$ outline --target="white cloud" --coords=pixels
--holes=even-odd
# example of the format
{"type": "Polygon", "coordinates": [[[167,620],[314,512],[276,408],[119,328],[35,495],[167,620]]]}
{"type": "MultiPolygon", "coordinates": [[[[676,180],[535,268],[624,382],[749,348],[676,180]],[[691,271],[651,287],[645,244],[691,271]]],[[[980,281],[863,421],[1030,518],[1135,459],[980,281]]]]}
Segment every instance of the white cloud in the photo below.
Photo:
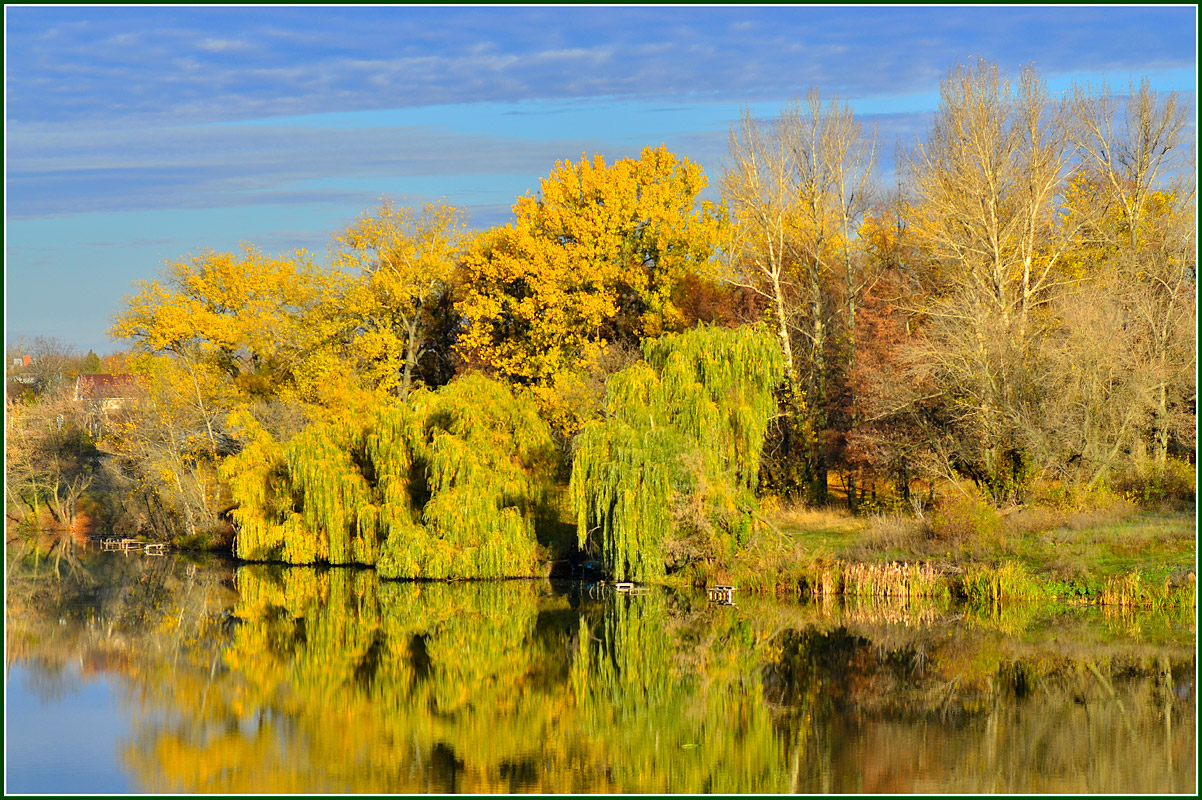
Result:
{"type": "Polygon", "coordinates": [[[595,64],[607,62],[613,57],[615,51],[614,47],[601,47],[597,48],[579,48],[548,50],[537,53],[532,57],[542,61],[589,61],[595,64]]]}
{"type": "Polygon", "coordinates": [[[129,33],[125,33],[110,37],[105,40],[106,44],[122,47],[131,47],[136,46],[141,42],[141,38],[137,34],[129,33]]]}
{"type": "Polygon", "coordinates": [[[254,49],[254,45],[248,41],[230,39],[214,38],[204,38],[196,46],[198,49],[214,53],[237,52],[249,51],[254,49]]]}

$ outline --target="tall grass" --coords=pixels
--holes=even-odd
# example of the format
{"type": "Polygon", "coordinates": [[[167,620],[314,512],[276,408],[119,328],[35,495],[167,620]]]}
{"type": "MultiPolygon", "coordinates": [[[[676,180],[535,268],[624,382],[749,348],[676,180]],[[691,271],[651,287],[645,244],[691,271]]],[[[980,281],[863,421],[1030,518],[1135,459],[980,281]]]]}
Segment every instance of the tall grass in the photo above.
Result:
{"type": "Polygon", "coordinates": [[[1044,600],[1053,597],[1054,593],[1048,582],[1032,576],[1020,562],[1007,561],[997,565],[970,565],[959,577],[957,583],[957,594],[971,604],[997,606],[1003,602],[1044,600]]]}
{"type": "Polygon", "coordinates": [[[1196,608],[1196,577],[1192,572],[1182,581],[1175,583],[1167,577],[1161,582],[1148,580],[1137,570],[1131,570],[1122,574],[1113,576],[1106,580],[1101,591],[1099,603],[1106,606],[1133,607],[1144,607],[1156,610],[1167,610],[1196,608]]]}
{"type": "MultiPolygon", "coordinates": [[[[824,558],[797,558],[778,552],[772,555],[738,564],[731,570],[722,574],[747,591],[766,593],[793,593],[820,598],[838,596],[904,598],[914,597],[949,598],[952,594],[947,569],[926,563],[898,563],[874,564],[824,558]]],[[[712,578],[704,572],[697,572],[694,582],[706,582],[712,578]]]]}

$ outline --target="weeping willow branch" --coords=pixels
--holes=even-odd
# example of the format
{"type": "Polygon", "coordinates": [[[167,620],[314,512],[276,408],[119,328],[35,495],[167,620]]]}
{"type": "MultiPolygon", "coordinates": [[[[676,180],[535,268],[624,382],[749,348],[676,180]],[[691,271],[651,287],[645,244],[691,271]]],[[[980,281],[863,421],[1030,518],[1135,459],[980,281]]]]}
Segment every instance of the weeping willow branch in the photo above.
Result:
{"type": "Polygon", "coordinates": [[[375,565],[384,578],[491,578],[537,575],[541,559],[534,531],[536,522],[548,513],[555,452],[549,430],[530,404],[520,402],[502,385],[474,374],[435,391],[415,391],[406,405],[390,404],[310,427],[285,446],[260,431],[254,432],[243,451],[224,470],[239,507],[232,513],[239,529],[235,542],[236,554],[246,560],[375,565]]]}
{"type": "Polygon", "coordinates": [[[645,360],[613,376],[608,387],[606,419],[588,424],[577,439],[570,489],[577,513],[578,541],[588,547],[591,531],[599,533],[598,545],[608,572],[618,580],[651,580],[665,573],[664,541],[685,527],[716,527],[725,538],[745,539],[749,529],[762,445],[776,405],[773,391],[784,376],[784,365],[774,338],[760,330],[702,327],[644,342],[645,360]]]}

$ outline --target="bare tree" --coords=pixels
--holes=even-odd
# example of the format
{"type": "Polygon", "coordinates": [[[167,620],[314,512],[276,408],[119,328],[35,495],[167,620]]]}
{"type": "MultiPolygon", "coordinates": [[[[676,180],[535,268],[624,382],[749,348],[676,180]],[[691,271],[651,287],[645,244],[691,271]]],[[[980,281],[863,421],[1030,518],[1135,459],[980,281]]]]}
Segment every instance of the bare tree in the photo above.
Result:
{"type": "Polygon", "coordinates": [[[846,356],[854,359],[854,326],[858,297],[868,282],[864,260],[858,256],[857,228],[869,203],[876,143],[866,138],[847,105],[834,100],[824,105],[816,88],[803,100],[786,106],[775,121],[760,121],[745,110],[729,139],[729,163],[722,180],[723,196],[731,216],[730,267],[729,281],[763,296],[770,304],[791,384],[791,413],[804,425],[809,450],[811,493],[815,500],[825,499],[826,467],[819,438],[826,426],[832,322],[842,310],[848,345],[846,356]]]}
{"type": "Polygon", "coordinates": [[[722,178],[722,193],[731,216],[730,235],[727,252],[731,260],[730,281],[765,297],[771,304],[778,336],[791,381],[797,381],[797,364],[792,349],[791,319],[793,315],[786,292],[791,287],[793,266],[801,259],[801,245],[796,235],[795,178],[796,168],[793,154],[773,128],[752,116],[749,110],[744,109],[737,127],[733,128],[729,140],[730,162],[722,178]]]}
{"type": "Polygon", "coordinates": [[[1049,318],[1044,309],[1073,278],[1062,269],[1064,253],[1074,238],[1057,210],[1073,158],[1063,106],[1052,100],[1034,70],[1025,70],[1014,85],[993,66],[980,61],[975,67],[955,67],[941,86],[941,105],[926,140],[918,145],[906,167],[915,208],[910,234],[928,258],[924,359],[937,367],[938,378],[960,424],[970,427],[980,442],[980,464],[972,467],[998,498],[1010,494],[1030,466],[1021,443],[1039,402],[1037,347],[1049,318]]]}
{"type": "Polygon", "coordinates": [[[11,385],[14,381],[35,397],[60,390],[66,386],[81,369],[83,361],[76,347],[54,337],[38,336],[31,339],[19,339],[6,348],[7,356],[6,373],[11,385]],[[25,356],[30,360],[28,365],[23,364],[25,356]],[[19,366],[13,362],[21,362],[19,366]]]}
{"type": "Polygon", "coordinates": [[[1016,87],[1000,75],[996,66],[980,63],[973,69],[958,67],[941,86],[941,108],[925,142],[919,144],[907,168],[919,216],[912,233],[942,267],[938,275],[955,291],[995,314],[1022,339],[1031,331],[1031,316],[1064,279],[1058,268],[1069,239],[1055,211],[1073,157],[1063,107],[1049,97],[1046,88],[1033,70],[1024,71],[1016,87]]]}
{"type": "Polygon", "coordinates": [[[57,527],[69,529],[74,525],[78,500],[94,481],[100,455],[87,433],[81,416],[64,388],[32,404],[9,401],[6,408],[6,488],[8,512],[19,520],[29,517],[38,518],[44,507],[57,527]]]}
{"type": "Polygon", "coordinates": [[[1096,226],[1098,237],[1113,255],[1113,286],[1124,298],[1125,317],[1139,333],[1132,344],[1140,349],[1140,372],[1151,381],[1153,412],[1150,420],[1155,463],[1163,472],[1173,431],[1192,427],[1179,418],[1196,404],[1194,338],[1196,319],[1196,173],[1193,155],[1190,107],[1175,93],[1157,96],[1146,78],[1121,100],[1104,84],[1096,92],[1089,86],[1075,88],[1071,99],[1072,135],[1097,183],[1098,215],[1111,223],[1096,226]]]}

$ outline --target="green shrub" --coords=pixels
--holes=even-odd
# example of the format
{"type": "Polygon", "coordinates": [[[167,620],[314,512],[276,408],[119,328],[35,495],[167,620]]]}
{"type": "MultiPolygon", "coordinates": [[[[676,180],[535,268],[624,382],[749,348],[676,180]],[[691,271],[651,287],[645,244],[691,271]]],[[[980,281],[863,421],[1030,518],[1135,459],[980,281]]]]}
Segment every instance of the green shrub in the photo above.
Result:
{"type": "Polygon", "coordinates": [[[1169,458],[1160,470],[1152,460],[1143,460],[1115,477],[1112,486],[1118,492],[1146,506],[1155,506],[1166,503],[1175,507],[1196,503],[1196,466],[1184,460],[1169,458]]]}

